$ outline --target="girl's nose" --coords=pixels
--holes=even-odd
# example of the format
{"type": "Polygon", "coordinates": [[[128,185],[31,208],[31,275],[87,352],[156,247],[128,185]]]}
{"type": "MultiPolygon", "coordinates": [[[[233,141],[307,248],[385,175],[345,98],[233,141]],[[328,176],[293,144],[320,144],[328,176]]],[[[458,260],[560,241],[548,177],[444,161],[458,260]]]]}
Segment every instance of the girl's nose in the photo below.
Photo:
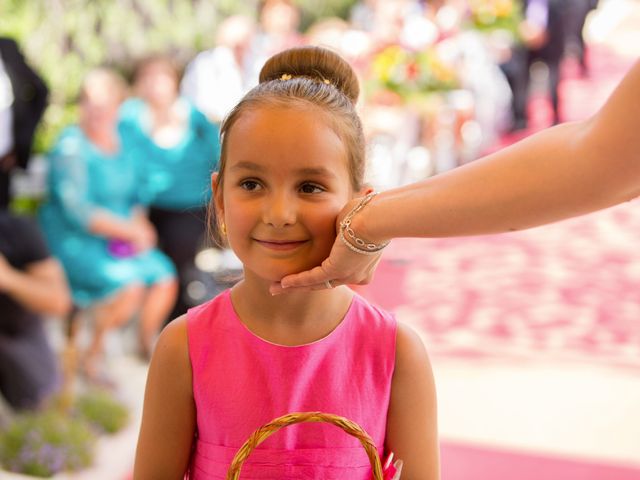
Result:
{"type": "Polygon", "coordinates": [[[264,223],[277,227],[284,227],[295,223],[297,216],[297,207],[295,199],[283,194],[274,194],[269,196],[265,204],[263,212],[263,219],[264,223]]]}

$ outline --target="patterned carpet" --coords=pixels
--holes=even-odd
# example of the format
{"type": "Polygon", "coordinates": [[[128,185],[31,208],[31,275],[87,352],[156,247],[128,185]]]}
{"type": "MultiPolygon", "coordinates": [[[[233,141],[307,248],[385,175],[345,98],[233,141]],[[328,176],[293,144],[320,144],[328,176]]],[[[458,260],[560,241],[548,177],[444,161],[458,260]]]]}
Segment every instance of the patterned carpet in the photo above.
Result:
{"type": "MultiPolygon", "coordinates": [[[[373,284],[363,289],[368,297],[419,328],[435,355],[506,356],[550,355],[594,362],[604,362],[640,370],[640,250],[637,246],[640,235],[640,199],[608,210],[528,231],[483,237],[424,240],[407,239],[394,241],[385,254],[373,284]]],[[[586,118],[599,108],[630,66],[634,59],[618,55],[604,44],[591,45],[588,54],[590,70],[588,77],[581,77],[576,60],[568,58],[563,64],[560,88],[562,116],[567,121],[586,118]]],[[[551,118],[550,106],[544,90],[534,88],[529,104],[530,126],[528,130],[505,136],[493,148],[499,148],[548,126],[551,118]]]]}
{"type": "Polygon", "coordinates": [[[640,250],[637,246],[640,233],[640,202],[635,201],[606,211],[524,232],[479,237],[427,240],[400,240],[393,243],[381,264],[375,282],[367,289],[367,296],[386,308],[395,311],[399,318],[417,326],[424,335],[433,355],[447,355],[520,357],[540,355],[612,364],[640,370],[640,250]]]}

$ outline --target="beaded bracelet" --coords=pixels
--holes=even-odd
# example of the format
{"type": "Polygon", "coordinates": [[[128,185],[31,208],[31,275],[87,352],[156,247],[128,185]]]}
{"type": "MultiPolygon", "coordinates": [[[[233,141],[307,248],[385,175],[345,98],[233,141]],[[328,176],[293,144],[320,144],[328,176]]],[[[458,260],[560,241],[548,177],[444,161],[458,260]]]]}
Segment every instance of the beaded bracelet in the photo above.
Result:
{"type": "Polygon", "coordinates": [[[358,205],[346,215],[344,219],[340,223],[339,238],[349,249],[356,253],[367,255],[376,255],[388,245],[391,241],[387,241],[377,245],[373,243],[368,243],[356,236],[355,232],[351,227],[352,218],[368,204],[375,195],[377,195],[377,192],[372,192],[364,197],[358,205]],[[353,242],[347,240],[344,231],[353,242]]]}

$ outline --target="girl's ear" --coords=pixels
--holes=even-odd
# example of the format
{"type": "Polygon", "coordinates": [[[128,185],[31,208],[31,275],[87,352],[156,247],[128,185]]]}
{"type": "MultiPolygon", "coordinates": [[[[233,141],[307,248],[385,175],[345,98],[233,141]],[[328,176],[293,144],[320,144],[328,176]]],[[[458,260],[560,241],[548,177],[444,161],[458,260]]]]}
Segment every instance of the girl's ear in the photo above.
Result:
{"type": "Polygon", "coordinates": [[[213,172],[211,175],[211,185],[212,193],[216,209],[217,215],[223,216],[223,207],[222,188],[218,188],[217,181],[219,174],[218,172],[213,172]]]}
{"type": "Polygon", "coordinates": [[[366,184],[362,186],[362,188],[358,191],[357,195],[358,197],[365,196],[375,191],[373,187],[371,185],[367,184],[366,184]]]}

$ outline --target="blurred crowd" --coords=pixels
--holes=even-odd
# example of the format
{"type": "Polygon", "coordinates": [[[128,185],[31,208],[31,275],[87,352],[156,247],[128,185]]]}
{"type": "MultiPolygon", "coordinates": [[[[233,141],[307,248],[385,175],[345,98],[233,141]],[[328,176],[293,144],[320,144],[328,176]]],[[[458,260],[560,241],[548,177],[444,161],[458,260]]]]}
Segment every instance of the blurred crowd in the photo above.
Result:
{"type": "Polygon", "coordinates": [[[205,275],[196,260],[206,244],[206,210],[211,195],[210,174],[217,169],[220,154],[219,123],[247,91],[257,84],[261,65],[273,53],[296,45],[317,44],[337,50],[357,69],[363,90],[359,106],[369,144],[369,182],[381,189],[415,181],[475,159],[504,132],[526,128],[531,65],[537,61],[546,65],[554,123],[563,120],[558,88],[561,61],[568,52],[576,58],[584,74],[589,72],[582,31],[588,12],[597,6],[595,0],[430,0],[361,0],[351,10],[350,19],[324,18],[300,33],[301,12],[292,0],[263,0],[254,17],[236,15],[223,19],[216,29],[214,47],[199,53],[185,67],[161,52],[137,60],[129,85],[115,70],[101,67],[89,71],[78,94],[79,116],[77,123],[66,127],[47,156],[47,198],[38,213],[37,223],[9,214],[10,196],[9,179],[14,168],[27,166],[34,130],[46,106],[47,88],[10,39],[0,39],[0,391],[13,408],[37,407],[57,385],[56,364],[41,324],[44,316],[63,316],[71,327],[81,319],[90,320],[92,336],[83,349],[79,369],[89,382],[111,383],[103,361],[105,334],[136,319],[139,356],[148,359],[161,326],[210,296],[205,275]]]}

